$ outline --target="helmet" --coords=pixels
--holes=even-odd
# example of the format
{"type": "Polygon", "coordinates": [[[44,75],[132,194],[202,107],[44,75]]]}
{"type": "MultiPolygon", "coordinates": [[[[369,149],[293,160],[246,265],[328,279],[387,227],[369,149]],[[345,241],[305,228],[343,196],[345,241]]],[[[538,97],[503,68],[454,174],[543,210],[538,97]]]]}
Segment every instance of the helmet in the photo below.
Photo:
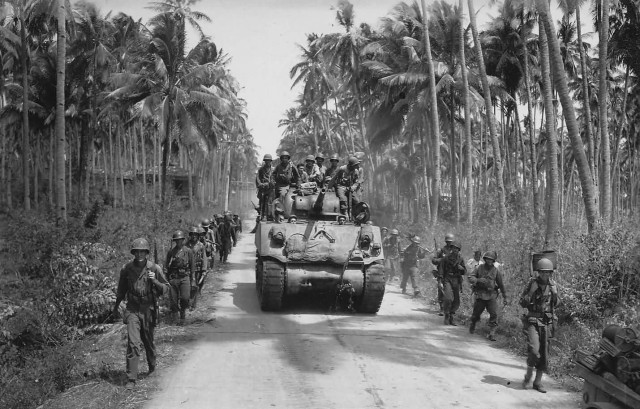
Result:
{"type": "Polygon", "coordinates": [[[197,230],[198,235],[199,234],[201,234],[205,233],[205,231],[202,227],[196,226],[197,230]]]}
{"type": "Polygon", "coordinates": [[[290,158],[290,155],[288,151],[282,151],[279,156],[280,158],[285,157],[285,156],[290,158]]]}
{"type": "Polygon", "coordinates": [[[457,250],[461,250],[461,245],[457,240],[456,242],[455,240],[450,243],[450,246],[459,249],[457,250]]]}
{"type": "Polygon", "coordinates": [[[318,153],[315,158],[316,160],[320,159],[324,160],[325,159],[323,154],[319,153],[318,153]]]}
{"type": "Polygon", "coordinates": [[[359,159],[354,156],[350,156],[348,160],[348,165],[350,166],[354,166],[360,164],[360,163],[359,159]]]}
{"type": "Polygon", "coordinates": [[[202,228],[198,226],[192,226],[189,230],[189,235],[194,234],[199,234],[199,229],[201,230],[202,228]]]}
{"type": "Polygon", "coordinates": [[[272,155],[270,154],[265,154],[263,158],[263,161],[271,160],[269,161],[273,160],[272,155]]]}
{"type": "Polygon", "coordinates": [[[454,234],[450,233],[447,233],[445,236],[445,242],[451,242],[455,240],[455,238],[454,234]]]}
{"type": "Polygon", "coordinates": [[[148,241],[144,238],[137,238],[132,242],[131,251],[132,255],[135,250],[144,250],[148,252],[150,252],[150,247],[148,241]]]}
{"type": "Polygon", "coordinates": [[[177,230],[173,233],[172,238],[173,242],[174,241],[176,240],[185,239],[185,236],[183,231],[181,230],[177,230]]]}
{"type": "MultiPolygon", "coordinates": [[[[390,232],[391,235],[399,235],[399,231],[398,230],[394,228],[394,230],[393,228],[390,232]]],[[[414,239],[416,238],[415,236],[414,239]]],[[[419,236],[418,239],[419,241],[419,236]]]]}
{"type": "Polygon", "coordinates": [[[386,231],[390,230],[386,227],[381,227],[380,231],[381,230],[382,231],[386,231]]]}
{"type": "Polygon", "coordinates": [[[497,255],[495,251],[487,251],[483,256],[484,259],[490,259],[494,261],[497,259],[497,255]]]}
{"type": "MultiPolygon", "coordinates": [[[[420,244],[421,242],[421,240],[419,236],[414,236],[410,239],[413,243],[420,244]]],[[[394,234],[392,229],[392,233],[390,234],[394,234]]],[[[395,228],[394,230],[397,232],[397,231],[395,228]]]]}
{"type": "Polygon", "coordinates": [[[204,226],[208,227],[211,223],[211,221],[207,218],[206,218],[202,220],[201,225],[201,226],[206,227],[204,226]]]}
{"type": "Polygon", "coordinates": [[[339,157],[337,153],[333,153],[330,157],[330,161],[339,161],[339,157]]]}
{"type": "Polygon", "coordinates": [[[231,213],[225,213],[224,218],[226,220],[231,221],[232,219],[233,218],[231,213]]]}
{"type": "Polygon", "coordinates": [[[536,271],[553,271],[554,267],[552,261],[546,258],[539,259],[536,265],[536,271]]]}
{"type": "Polygon", "coordinates": [[[303,167],[305,167],[305,164],[301,162],[302,163],[298,163],[297,166],[298,168],[303,167]]]}
{"type": "Polygon", "coordinates": [[[220,214],[216,214],[215,217],[216,220],[222,219],[224,217],[220,214]]]}
{"type": "Polygon", "coordinates": [[[304,160],[306,161],[310,161],[315,162],[315,157],[312,155],[307,155],[306,159],[304,160]]]}

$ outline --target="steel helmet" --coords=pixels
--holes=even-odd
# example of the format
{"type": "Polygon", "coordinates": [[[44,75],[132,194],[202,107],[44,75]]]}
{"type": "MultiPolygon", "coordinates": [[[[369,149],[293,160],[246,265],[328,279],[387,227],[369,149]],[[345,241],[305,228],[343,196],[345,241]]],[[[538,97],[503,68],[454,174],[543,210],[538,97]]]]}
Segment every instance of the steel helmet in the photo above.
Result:
{"type": "Polygon", "coordinates": [[[546,258],[539,259],[536,265],[536,271],[553,271],[554,267],[552,261],[546,258]]]}
{"type": "Polygon", "coordinates": [[[211,221],[207,218],[206,218],[202,220],[201,225],[201,226],[206,227],[204,226],[208,227],[211,223],[211,221]]]}
{"type": "Polygon", "coordinates": [[[282,151],[279,156],[281,158],[285,157],[285,156],[289,158],[290,158],[290,155],[288,151],[282,151]]]}
{"type": "Polygon", "coordinates": [[[150,252],[150,247],[148,241],[144,238],[137,238],[132,242],[131,251],[132,255],[135,250],[144,250],[148,252],[150,252]]]}
{"type": "MultiPolygon", "coordinates": [[[[420,244],[421,242],[421,240],[419,236],[414,236],[410,239],[413,243],[420,244]]],[[[395,228],[394,230],[397,232],[397,231],[395,228]]],[[[392,233],[393,235],[393,230],[392,233]]]]}
{"type": "Polygon", "coordinates": [[[201,227],[197,226],[191,226],[189,230],[189,235],[194,234],[199,234],[199,229],[203,229],[201,227]]]}
{"type": "Polygon", "coordinates": [[[306,161],[310,161],[315,162],[315,157],[312,155],[307,155],[306,159],[304,160],[306,161]]]}
{"type": "Polygon", "coordinates": [[[263,161],[268,161],[266,160],[272,161],[273,159],[271,154],[265,154],[263,158],[263,161]]]}
{"type": "Polygon", "coordinates": [[[330,157],[330,161],[339,161],[339,157],[337,153],[333,153],[330,157]]]}
{"type": "Polygon", "coordinates": [[[315,158],[316,160],[320,159],[324,160],[325,159],[323,155],[324,154],[318,153],[315,158]]]}
{"type": "Polygon", "coordinates": [[[445,242],[451,242],[455,240],[455,238],[454,234],[450,233],[447,233],[445,236],[445,242]]]}
{"type": "Polygon", "coordinates": [[[297,164],[297,166],[298,168],[305,167],[305,164],[301,162],[297,164]]]}
{"type": "Polygon", "coordinates": [[[461,246],[459,242],[454,240],[450,244],[450,246],[459,249],[457,250],[461,250],[461,246]]]}
{"type": "Polygon", "coordinates": [[[183,231],[181,230],[177,230],[173,233],[172,238],[173,242],[174,241],[176,240],[185,239],[185,236],[183,231]]]}
{"type": "Polygon", "coordinates": [[[387,231],[390,230],[386,227],[381,227],[381,231],[387,231]]]}
{"type": "MultiPolygon", "coordinates": [[[[394,228],[394,230],[393,228],[390,232],[391,235],[399,235],[399,231],[398,230],[394,228]]],[[[419,241],[419,236],[418,239],[419,241]]]]}
{"type": "Polygon", "coordinates": [[[360,160],[356,157],[354,156],[350,156],[348,160],[348,165],[351,166],[355,166],[360,164],[360,160]]]}
{"type": "Polygon", "coordinates": [[[483,259],[489,259],[494,261],[497,259],[497,255],[495,251],[488,251],[483,255],[483,259]]]}

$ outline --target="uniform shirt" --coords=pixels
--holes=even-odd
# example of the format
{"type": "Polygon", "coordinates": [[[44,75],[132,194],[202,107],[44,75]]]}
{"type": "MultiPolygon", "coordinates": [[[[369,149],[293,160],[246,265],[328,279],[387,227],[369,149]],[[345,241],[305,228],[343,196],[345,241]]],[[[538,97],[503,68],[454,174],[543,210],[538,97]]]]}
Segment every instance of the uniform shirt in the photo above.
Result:
{"type": "Polygon", "coordinates": [[[444,257],[445,257],[450,253],[451,249],[452,248],[448,245],[447,245],[442,248],[441,248],[436,251],[436,255],[431,260],[433,265],[438,266],[444,257]]]}
{"type": "Polygon", "coordinates": [[[320,181],[318,184],[319,188],[323,186],[325,182],[325,178],[327,169],[325,165],[324,164],[321,166],[319,166],[320,180],[320,181]]]}
{"type": "Polygon", "coordinates": [[[298,169],[299,178],[299,182],[301,183],[305,183],[309,181],[309,177],[306,171],[302,169],[298,169]]]}
{"type": "Polygon", "coordinates": [[[438,266],[438,272],[439,278],[444,280],[456,278],[456,279],[460,279],[462,275],[466,275],[466,267],[464,261],[458,253],[455,257],[452,253],[450,253],[444,257],[440,259],[438,266]]]}
{"type": "Polygon", "coordinates": [[[411,243],[404,251],[404,258],[403,265],[408,268],[413,267],[417,267],[418,263],[418,259],[422,259],[426,256],[426,252],[414,243],[411,243]]]}
{"type": "Polygon", "coordinates": [[[218,237],[219,243],[224,244],[236,243],[235,229],[235,225],[230,221],[226,221],[219,226],[218,227],[218,237]]]}
{"type": "Polygon", "coordinates": [[[520,301],[521,306],[528,309],[528,316],[538,318],[539,320],[543,320],[545,314],[552,314],[559,301],[557,291],[557,287],[554,281],[550,279],[548,284],[544,285],[536,279],[531,279],[525,288],[521,296],[520,301]]]}
{"type": "Polygon", "coordinates": [[[310,167],[306,164],[304,170],[307,173],[308,177],[308,182],[316,182],[319,186],[322,182],[322,175],[320,171],[320,169],[317,164],[313,163],[314,164],[310,167]]]}
{"type": "Polygon", "coordinates": [[[181,248],[173,247],[168,251],[165,264],[168,272],[169,278],[189,276],[193,280],[195,269],[194,252],[186,245],[181,248]]]}
{"type": "Polygon", "coordinates": [[[278,187],[287,187],[293,184],[294,185],[299,183],[299,174],[297,168],[293,166],[291,162],[284,164],[284,162],[279,162],[277,166],[274,169],[271,175],[271,185],[278,187]]]}
{"type": "Polygon", "coordinates": [[[401,251],[400,243],[396,236],[388,236],[383,239],[382,244],[385,256],[385,257],[393,259],[398,259],[401,251]]]}
{"type": "Polygon", "coordinates": [[[257,170],[255,185],[256,183],[256,188],[263,190],[268,189],[270,185],[271,179],[271,175],[273,171],[273,167],[265,164],[257,170]]]}
{"type": "Polygon", "coordinates": [[[469,282],[473,287],[477,297],[483,300],[488,300],[495,299],[498,294],[496,290],[499,289],[505,299],[507,297],[503,282],[502,273],[494,266],[489,267],[488,265],[483,263],[478,265],[472,272],[469,278],[469,282]]]}
{"type": "Polygon", "coordinates": [[[325,185],[327,185],[335,175],[340,167],[336,166],[335,167],[331,167],[327,168],[326,169],[324,172],[324,179],[325,185]]]}
{"type": "Polygon", "coordinates": [[[144,265],[139,265],[133,261],[128,263],[123,266],[120,272],[116,294],[116,302],[118,303],[127,297],[127,310],[134,312],[139,312],[150,309],[155,309],[154,300],[166,292],[168,288],[168,282],[162,271],[162,268],[153,262],[146,260],[144,265]],[[148,278],[148,271],[153,271],[156,275],[157,283],[148,278]]]}
{"type": "Polygon", "coordinates": [[[358,190],[364,180],[363,175],[362,169],[358,168],[349,169],[348,165],[342,165],[337,171],[329,183],[328,188],[334,187],[334,185],[351,188],[354,191],[358,190]]]}
{"type": "Polygon", "coordinates": [[[189,247],[194,253],[195,269],[198,271],[203,271],[208,269],[208,259],[206,256],[205,245],[199,241],[191,242],[193,241],[188,241],[185,246],[189,247]]]}

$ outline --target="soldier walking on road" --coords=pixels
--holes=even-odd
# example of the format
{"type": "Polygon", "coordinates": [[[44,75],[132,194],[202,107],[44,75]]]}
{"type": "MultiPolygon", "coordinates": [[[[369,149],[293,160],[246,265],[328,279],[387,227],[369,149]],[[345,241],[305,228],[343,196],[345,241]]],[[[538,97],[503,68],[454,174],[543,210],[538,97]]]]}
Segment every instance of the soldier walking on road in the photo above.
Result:
{"type": "Polygon", "coordinates": [[[403,294],[405,294],[407,282],[410,278],[414,293],[412,294],[415,296],[419,296],[420,292],[418,288],[416,279],[418,274],[418,260],[424,258],[427,253],[424,249],[420,247],[421,239],[417,236],[410,237],[411,243],[403,252],[402,271],[402,279],[400,285],[403,294]]]}
{"type": "Polygon", "coordinates": [[[472,286],[475,298],[469,331],[472,335],[475,331],[476,324],[480,319],[481,315],[486,308],[490,316],[489,321],[490,332],[488,338],[492,341],[496,341],[495,334],[497,327],[497,299],[499,290],[503,298],[503,304],[507,305],[508,299],[503,282],[502,273],[493,265],[498,255],[493,251],[489,251],[484,254],[484,263],[475,267],[469,277],[469,281],[472,286]]]}
{"type": "MultiPolygon", "coordinates": [[[[439,275],[438,271],[438,267],[443,258],[449,254],[451,250],[451,244],[455,238],[452,233],[447,233],[445,236],[445,246],[437,250],[436,251],[435,255],[432,259],[432,264],[436,267],[432,272],[434,278],[438,279],[439,275]]],[[[439,307],[439,315],[442,316],[444,315],[443,304],[443,296],[442,285],[437,285],[437,300],[439,307]]]]}
{"type": "Polygon", "coordinates": [[[201,223],[202,232],[199,236],[200,241],[204,246],[206,257],[211,258],[211,267],[213,267],[213,262],[215,254],[216,245],[215,238],[215,220],[211,220],[204,218],[201,223]]]}
{"type": "Polygon", "coordinates": [[[192,227],[189,232],[189,239],[186,246],[191,249],[194,255],[195,267],[195,274],[194,279],[197,286],[191,286],[190,303],[190,310],[193,311],[196,307],[197,300],[202,288],[201,283],[204,283],[204,279],[208,269],[208,259],[206,254],[205,247],[199,240],[199,235],[204,234],[204,229],[200,227],[192,227]]]}
{"type": "Polygon", "coordinates": [[[134,239],[131,249],[131,254],[135,257],[132,261],[124,265],[120,272],[113,315],[118,316],[120,303],[126,298],[127,302],[126,309],[123,315],[123,321],[127,328],[126,373],[128,380],[126,386],[129,390],[134,387],[137,380],[139,359],[143,345],[145,349],[149,372],[154,372],[156,365],[156,351],[154,343],[154,332],[159,312],[157,298],[169,291],[169,284],[162,271],[161,267],[147,259],[150,249],[148,241],[143,238],[134,239]]]}
{"type": "Polygon", "coordinates": [[[236,238],[234,225],[231,221],[231,214],[225,214],[224,219],[218,227],[218,235],[217,239],[219,244],[219,254],[221,262],[226,263],[232,248],[236,246],[236,238]]]}
{"type": "Polygon", "coordinates": [[[549,259],[543,258],[536,263],[537,278],[530,280],[522,293],[519,304],[528,311],[523,317],[523,331],[527,338],[528,349],[527,362],[527,370],[522,385],[526,389],[533,375],[533,369],[536,369],[535,379],[532,387],[542,393],[547,393],[542,384],[543,373],[548,371],[548,358],[549,338],[554,336],[553,332],[555,316],[554,312],[559,303],[557,288],[555,282],[550,278],[554,269],[553,264],[549,259]]]}
{"type": "Polygon", "coordinates": [[[165,264],[167,268],[169,281],[171,288],[171,311],[174,313],[179,310],[180,318],[179,325],[183,325],[186,317],[186,311],[189,306],[191,288],[197,286],[194,280],[195,270],[195,263],[193,251],[189,248],[185,246],[185,237],[183,231],[179,230],[173,232],[172,241],[176,244],[168,251],[165,264]]]}
{"type": "Polygon", "coordinates": [[[456,240],[450,243],[450,250],[448,254],[441,259],[438,265],[438,285],[441,289],[443,294],[444,325],[455,325],[454,316],[460,304],[460,295],[462,276],[466,274],[466,269],[464,261],[460,255],[461,245],[456,240]]]}
{"type": "Polygon", "coordinates": [[[400,242],[398,238],[399,234],[398,230],[394,228],[391,231],[390,235],[383,238],[382,243],[385,259],[385,265],[387,272],[387,282],[391,282],[395,276],[402,274],[400,267],[400,255],[401,251],[400,242]]]}

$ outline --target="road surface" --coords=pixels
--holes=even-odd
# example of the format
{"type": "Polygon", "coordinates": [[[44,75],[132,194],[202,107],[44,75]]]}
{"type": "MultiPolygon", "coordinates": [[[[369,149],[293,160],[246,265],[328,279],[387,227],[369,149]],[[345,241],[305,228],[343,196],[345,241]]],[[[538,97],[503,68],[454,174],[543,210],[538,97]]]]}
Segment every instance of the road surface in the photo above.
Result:
{"type": "Polygon", "coordinates": [[[470,335],[466,327],[443,326],[441,318],[427,306],[400,293],[397,284],[388,285],[381,309],[377,315],[331,314],[321,310],[305,311],[299,308],[279,313],[264,313],[260,310],[255,291],[253,235],[245,234],[230,256],[229,270],[222,288],[213,300],[216,310],[214,324],[203,328],[202,333],[179,365],[161,372],[160,390],[147,404],[147,408],[292,408],[495,408],[578,408],[578,394],[565,391],[545,376],[546,394],[519,387],[525,370],[524,359],[497,348],[480,335],[470,335]]]}

